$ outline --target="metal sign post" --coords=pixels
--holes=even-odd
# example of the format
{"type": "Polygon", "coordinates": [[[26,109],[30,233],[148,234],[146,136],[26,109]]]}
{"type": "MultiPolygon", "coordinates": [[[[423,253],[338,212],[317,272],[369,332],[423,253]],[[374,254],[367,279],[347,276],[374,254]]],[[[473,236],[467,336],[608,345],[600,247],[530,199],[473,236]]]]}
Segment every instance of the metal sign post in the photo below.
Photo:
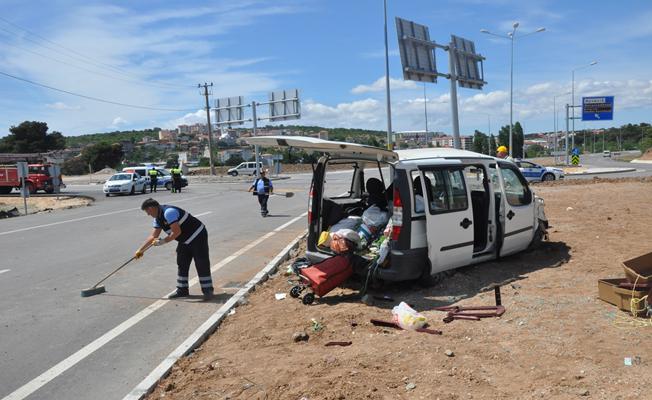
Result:
{"type": "Polygon", "coordinates": [[[483,76],[483,63],[484,57],[476,53],[474,43],[466,39],[452,35],[449,45],[445,46],[430,40],[428,27],[396,17],[396,22],[400,53],[404,80],[437,83],[437,77],[445,77],[451,81],[451,117],[454,141],[454,148],[461,149],[461,143],[459,129],[457,86],[481,90],[485,82],[483,76]],[[449,58],[449,74],[438,73],[435,60],[435,52],[437,48],[447,51],[449,58]]]}
{"type": "Polygon", "coordinates": [[[29,191],[26,186],[26,180],[29,174],[28,166],[28,162],[16,162],[18,176],[21,181],[21,195],[24,200],[24,205],[25,215],[29,214],[28,213],[27,204],[27,199],[29,196],[29,191]]]}
{"type": "MultiPolygon", "coordinates": [[[[301,115],[299,93],[297,89],[270,92],[268,95],[269,102],[254,102],[244,105],[243,96],[219,99],[217,99],[215,108],[217,124],[228,126],[242,124],[246,121],[252,121],[253,125],[253,136],[257,136],[257,121],[266,119],[273,122],[294,119],[300,119],[301,115]],[[257,107],[261,105],[269,105],[269,116],[261,118],[257,117],[257,107]],[[252,111],[252,119],[244,119],[244,107],[251,107],[252,111]]],[[[255,145],[256,176],[260,177],[259,150],[258,145],[255,145]]]]}

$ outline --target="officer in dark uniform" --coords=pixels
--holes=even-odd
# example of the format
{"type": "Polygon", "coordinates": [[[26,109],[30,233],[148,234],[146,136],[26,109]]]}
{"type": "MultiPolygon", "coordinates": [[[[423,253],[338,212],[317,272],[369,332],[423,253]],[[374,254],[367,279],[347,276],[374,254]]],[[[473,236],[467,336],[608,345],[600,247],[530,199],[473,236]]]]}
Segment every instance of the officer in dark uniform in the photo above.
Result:
{"type": "Polygon", "coordinates": [[[135,255],[137,259],[143,256],[145,248],[149,245],[161,246],[173,240],[178,242],[176,251],[178,268],[177,287],[176,292],[170,295],[170,299],[189,296],[189,288],[188,277],[190,264],[194,258],[197,273],[205,301],[212,299],[214,290],[211,276],[207,230],[201,221],[183,209],[174,206],[160,205],[157,201],[150,198],[142,202],[141,209],[154,218],[153,231],[142,246],[138,249],[135,255]],[[159,238],[161,231],[165,231],[168,236],[164,238],[159,238]]]}
{"type": "Polygon", "coordinates": [[[153,169],[148,170],[148,174],[150,179],[150,193],[158,191],[157,190],[158,172],[157,170],[152,168],[153,169]]]}
{"type": "Polygon", "coordinates": [[[269,214],[267,206],[268,201],[269,197],[273,192],[273,185],[270,179],[267,178],[266,175],[267,170],[260,170],[260,178],[257,178],[249,189],[248,192],[254,191],[254,195],[258,197],[258,199],[260,206],[261,216],[265,217],[269,214]]]}
{"type": "Polygon", "coordinates": [[[181,193],[182,182],[181,181],[181,170],[178,165],[174,167],[170,170],[170,171],[172,178],[172,193],[176,192],[181,193]]]}

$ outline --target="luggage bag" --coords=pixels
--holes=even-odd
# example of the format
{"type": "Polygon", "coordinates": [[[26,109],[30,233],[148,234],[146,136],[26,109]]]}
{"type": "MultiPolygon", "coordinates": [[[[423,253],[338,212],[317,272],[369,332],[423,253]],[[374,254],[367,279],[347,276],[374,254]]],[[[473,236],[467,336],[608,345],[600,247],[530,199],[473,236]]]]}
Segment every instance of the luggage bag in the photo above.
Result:
{"type": "Polygon", "coordinates": [[[313,292],[304,294],[302,301],[305,305],[310,304],[314,301],[315,295],[322,297],[347,280],[353,273],[350,254],[336,255],[321,262],[301,269],[299,270],[300,282],[291,289],[290,296],[296,298],[300,297],[302,292],[308,288],[313,292]]]}

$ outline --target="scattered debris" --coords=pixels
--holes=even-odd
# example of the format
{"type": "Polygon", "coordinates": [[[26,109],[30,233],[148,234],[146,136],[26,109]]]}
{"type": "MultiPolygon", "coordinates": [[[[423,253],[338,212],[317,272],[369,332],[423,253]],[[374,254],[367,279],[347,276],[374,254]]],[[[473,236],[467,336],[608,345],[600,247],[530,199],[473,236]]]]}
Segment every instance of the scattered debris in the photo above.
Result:
{"type": "Polygon", "coordinates": [[[407,390],[405,391],[410,391],[415,389],[416,388],[416,384],[415,384],[411,382],[407,384],[405,388],[407,390]]]}
{"type": "Polygon", "coordinates": [[[574,209],[572,207],[568,207],[567,206],[566,211],[571,211],[574,209]]]}
{"type": "Polygon", "coordinates": [[[346,347],[344,346],[349,346],[353,343],[350,341],[332,341],[327,343],[326,342],[325,346],[341,346],[346,347]]]}
{"type": "Polygon", "coordinates": [[[451,350],[446,350],[444,354],[448,357],[454,357],[454,352],[451,350]]]}
{"type": "Polygon", "coordinates": [[[303,332],[295,332],[292,337],[294,342],[308,341],[309,340],[309,336],[307,333],[303,332]]]}
{"type": "Polygon", "coordinates": [[[373,296],[373,300],[374,299],[387,302],[392,302],[396,301],[391,297],[386,295],[380,296],[377,295],[373,296]]]}
{"type": "MultiPolygon", "coordinates": [[[[403,330],[396,322],[392,321],[386,321],[374,319],[369,320],[373,325],[378,326],[391,327],[396,329],[403,330]]],[[[419,332],[433,334],[441,335],[442,331],[426,328],[418,328],[414,331],[419,332]]]]}
{"type": "Polygon", "coordinates": [[[286,293],[276,293],[275,296],[276,300],[281,300],[286,298],[286,293]]]}
{"type": "Polygon", "coordinates": [[[322,330],[324,328],[323,324],[322,324],[314,318],[311,319],[312,327],[313,332],[317,332],[322,330]]]}
{"type": "Polygon", "coordinates": [[[230,317],[230,315],[234,315],[236,312],[236,310],[235,309],[231,309],[228,314],[230,317]]]}

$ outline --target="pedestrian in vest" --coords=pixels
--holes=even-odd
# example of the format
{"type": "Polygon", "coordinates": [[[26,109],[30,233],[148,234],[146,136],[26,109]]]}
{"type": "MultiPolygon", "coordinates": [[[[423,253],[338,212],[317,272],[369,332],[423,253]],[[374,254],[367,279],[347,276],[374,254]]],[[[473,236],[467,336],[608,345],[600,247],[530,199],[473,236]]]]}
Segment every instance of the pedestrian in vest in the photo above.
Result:
{"type": "Polygon", "coordinates": [[[147,171],[150,179],[150,193],[155,192],[157,191],[158,171],[155,169],[151,169],[147,171]]]}
{"type": "Polygon", "coordinates": [[[172,193],[178,192],[179,194],[181,191],[181,185],[182,187],[181,178],[181,169],[177,166],[176,166],[170,170],[172,177],[172,193]]]}
{"type": "Polygon", "coordinates": [[[273,192],[273,186],[271,181],[266,176],[267,170],[260,170],[260,178],[257,178],[249,189],[249,193],[253,190],[258,199],[260,206],[261,216],[265,217],[269,214],[267,206],[268,201],[269,197],[273,192]]]}
{"type": "Polygon", "coordinates": [[[203,293],[203,299],[207,301],[212,299],[214,290],[211,276],[207,230],[201,221],[183,209],[174,206],[160,205],[156,200],[149,198],[142,203],[141,209],[154,219],[152,232],[135,254],[136,260],[144,255],[144,250],[150,243],[156,246],[161,246],[174,240],[178,242],[176,250],[176,259],[178,267],[177,286],[176,292],[167,297],[171,299],[189,296],[189,286],[188,279],[190,263],[194,260],[200,285],[203,293]],[[168,235],[164,238],[158,238],[163,230],[168,235]]]}

